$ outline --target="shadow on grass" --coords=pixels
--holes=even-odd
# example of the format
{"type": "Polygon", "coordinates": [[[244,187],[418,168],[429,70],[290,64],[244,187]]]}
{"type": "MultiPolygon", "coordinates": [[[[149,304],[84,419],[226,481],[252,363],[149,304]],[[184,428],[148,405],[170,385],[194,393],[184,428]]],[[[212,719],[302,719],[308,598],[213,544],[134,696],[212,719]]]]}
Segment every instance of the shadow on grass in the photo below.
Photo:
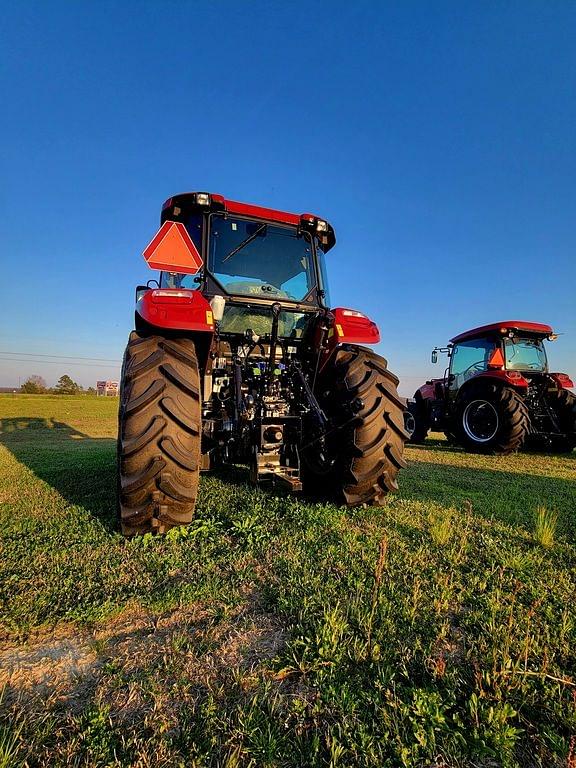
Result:
{"type": "Polygon", "coordinates": [[[427,451],[436,451],[440,450],[446,453],[463,453],[464,451],[461,447],[453,445],[445,440],[441,440],[427,439],[425,443],[417,443],[413,444],[409,443],[405,447],[410,448],[427,451]]]}
{"type": "Polygon", "coordinates": [[[56,490],[68,503],[82,507],[101,522],[109,532],[117,531],[116,512],[116,441],[112,438],[96,438],[90,437],[68,425],[51,418],[25,418],[16,417],[0,419],[0,444],[4,445],[20,463],[29,468],[39,478],[56,490]]]}
{"type": "Polygon", "coordinates": [[[492,468],[463,466],[425,461],[410,457],[409,468],[402,476],[399,495],[402,499],[440,504],[444,506],[454,506],[461,509],[470,501],[475,515],[513,525],[519,525],[528,530],[533,529],[533,517],[537,506],[542,505],[557,512],[559,517],[559,533],[573,540],[576,536],[576,476],[571,479],[502,470],[497,467],[492,468]]]}
{"type": "MultiPolygon", "coordinates": [[[[532,530],[533,511],[541,504],[559,513],[559,533],[572,539],[576,538],[576,480],[506,471],[495,468],[473,467],[424,461],[410,457],[409,469],[401,474],[399,498],[460,508],[470,501],[475,515],[532,530]]],[[[16,459],[58,492],[70,504],[80,506],[100,521],[109,532],[117,531],[116,510],[116,441],[112,438],[92,438],[64,423],[51,418],[15,418],[0,419],[0,443],[10,450],[16,459]]],[[[235,486],[250,487],[247,467],[237,465],[220,467],[213,475],[235,486]]],[[[442,453],[462,453],[460,449],[443,444],[442,453]]],[[[285,495],[282,488],[261,489],[277,495],[285,495]]],[[[418,449],[439,450],[435,444],[418,449]]]]}
{"type": "MultiPolygon", "coordinates": [[[[112,438],[93,438],[54,418],[36,418],[14,417],[0,419],[0,445],[4,445],[20,463],[29,468],[35,475],[53,488],[70,504],[80,506],[101,522],[107,531],[111,533],[119,530],[116,514],[116,440],[112,438]]],[[[251,488],[248,467],[240,465],[223,465],[209,474],[227,483],[240,487],[251,488]]],[[[262,492],[277,495],[286,494],[285,488],[275,487],[261,487],[262,492]]]]}

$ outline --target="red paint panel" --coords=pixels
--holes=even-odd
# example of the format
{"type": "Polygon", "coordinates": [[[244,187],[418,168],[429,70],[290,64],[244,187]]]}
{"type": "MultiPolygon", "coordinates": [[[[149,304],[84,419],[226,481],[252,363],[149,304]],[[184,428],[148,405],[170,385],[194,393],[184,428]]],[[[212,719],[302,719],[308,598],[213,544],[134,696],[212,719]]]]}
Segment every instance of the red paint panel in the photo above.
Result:
{"type": "Polygon", "coordinates": [[[334,317],[334,338],[340,343],[377,344],[380,340],[380,334],[377,325],[367,317],[357,311],[344,308],[336,308],[332,310],[334,317]]]}
{"type": "Polygon", "coordinates": [[[478,373],[466,382],[463,386],[465,386],[469,381],[473,381],[479,378],[490,378],[495,379],[505,384],[517,387],[524,388],[528,387],[529,383],[523,375],[517,371],[491,370],[478,373]]]}
{"type": "Polygon", "coordinates": [[[176,289],[163,289],[157,290],[151,289],[144,294],[137,303],[136,308],[137,313],[150,325],[166,329],[175,330],[214,332],[214,324],[210,304],[202,294],[197,291],[191,291],[176,289]]]}
{"type": "Polygon", "coordinates": [[[436,399],[435,390],[435,386],[432,382],[428,383],[428,382],[422,386],[416,391],[421,395],[422,399],[427,400],[432,400],[436,399]]]}
{"type": "Polygon", "coordinates": [[[553,333],[552,327],[545,324],[514,320],[509,320],[478,327],[462,333],[449,340],[451,343],[455,343],[479,337],[491,333],[499,333],[501,328],[505,328],[509,330],[516,330],[543,336],[544,337],[553,333]]]}
{"type": "Polygon", "coordinates": [[[283,212],[268,208],[239,202],[230,200],[224,200],[224,204],[228,212],[240,215],[264,219],[292,225],[298,226],[300,222],[300,216],[293,213],[283,212]]]}
{"type": "Polygon", "coordinates": [[[444,378],[436,378],[428,381],[418,389],[415,395],[419,393],[424,400],[437,400],[443,398],[445,393],[445,385],[446,383],[444,378]]]}
{"type": "MultiPolygon", "coordinates": [[[[320,217],[310,213],[305,213],[301,215],[269,208],[227,199],[222,195],[210,193],[212,203],[222,208],[227,212],[244,216],[258,218],[298,226],[301,220],[312,221],[320,217]]],[[[164,210],[172,205],[175,198],[182,197],[184,198],[196,194],[192,192],[173,196],[164,202],[161,210],[164,210]]]]}
{"type": "MultiPolygon", "coordinates": [[[[328,334],[325,350],[323,354],[320,367],[323,368],[335,349],[341,344],[345,343],[358,344],[376,344],[381,340],[377,325],[367,317],[356,311],[344,308],[331,309],[333,319],[328,334]],[[360,316],[347,315],[343,313],[355,313],[360,316]]],[[[316,341],[319,342],[318,333],[316,341]]]]}
{"type": "Polygon", "coordinates": [[[564,373],[549,373],[550,377],[555,381],[560,388],[574,388],[574,383],[568,375],[564,373]]]}

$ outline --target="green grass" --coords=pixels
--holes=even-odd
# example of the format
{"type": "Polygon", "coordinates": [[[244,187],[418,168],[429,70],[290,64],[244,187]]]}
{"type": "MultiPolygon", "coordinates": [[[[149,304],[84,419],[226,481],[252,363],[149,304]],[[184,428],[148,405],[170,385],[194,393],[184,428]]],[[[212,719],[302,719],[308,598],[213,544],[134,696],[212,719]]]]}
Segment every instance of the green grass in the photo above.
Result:
{"type": "Polygon", "coordinates": [[[410,466],[401,476],[401,491],[383,507],[351,510],[250,489],[243,469],[203,478],[195,523],[161,538],[145,537],[127,541],[117,533],[114,516],[116,401],[86,397],[2,396],[0,444],[0,681],[7,681],[0,703],[0,735],[11,764],[33,766],[405,766],[573,766],[576,725],[576,546],[576,454],[564,458],[525,453],[505,458],[467,455],[437,439],[406,451],[410,466]]]}

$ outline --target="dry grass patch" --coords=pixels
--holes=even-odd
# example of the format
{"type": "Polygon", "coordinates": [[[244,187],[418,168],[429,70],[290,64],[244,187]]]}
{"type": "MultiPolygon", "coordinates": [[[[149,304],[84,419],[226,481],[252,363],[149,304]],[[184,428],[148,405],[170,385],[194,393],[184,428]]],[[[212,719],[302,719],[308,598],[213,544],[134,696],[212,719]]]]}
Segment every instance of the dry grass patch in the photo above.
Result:
{"type": "Polygon", "coordinates": [[[187,691],[193,695],[201,688],[212,688],[227,678],[231,671],[250,676],[279,652],[285,643],[286,633],[277,618],[260,610],[256,601],[252,600],[221,616],[198,606],[158,614],[128,611],[108,622],[89,631],[66,626],[52,632],[37,632],[24,643],[8,642],[0,649],[0,689],[5,687],[5,703],[26,701],[32,698],[64,702],[71,706],[76,698],[85,704],[87,694],[119,716],[129,714],[132,720],[152,694],[155,708],[173,698],[171,691],[178,690],[177,697],[185,702],[187,691]]]}

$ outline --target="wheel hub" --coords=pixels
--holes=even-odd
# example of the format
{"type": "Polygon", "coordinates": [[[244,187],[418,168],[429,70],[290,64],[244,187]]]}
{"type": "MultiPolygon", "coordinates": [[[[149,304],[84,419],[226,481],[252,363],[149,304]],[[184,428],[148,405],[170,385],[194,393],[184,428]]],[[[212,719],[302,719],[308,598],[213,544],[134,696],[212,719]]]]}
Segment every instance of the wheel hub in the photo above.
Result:
{"type": "Polygon", "coordinates": [[[475,442],[482,443],[488,442],[495,437],[499,426],[499,418],[495,407],[488,401],[479,399],[471,402],[466,406],[463,416],[463,428],[468,437],[475,442]]]}

